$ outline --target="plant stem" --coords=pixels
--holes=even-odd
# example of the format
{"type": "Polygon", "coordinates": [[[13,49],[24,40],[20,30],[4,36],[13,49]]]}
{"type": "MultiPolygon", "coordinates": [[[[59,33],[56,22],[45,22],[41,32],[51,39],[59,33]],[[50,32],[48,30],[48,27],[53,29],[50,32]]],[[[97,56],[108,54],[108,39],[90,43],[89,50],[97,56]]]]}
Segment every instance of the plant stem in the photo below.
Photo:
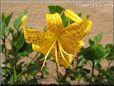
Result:
{"type": "Polygon", "coordinates": [[[17,81],[19,77],[24,73],[26,69],[37,56],[39,54],[37,53],[31,60],[25,67],[21,73],[17,76],[17,81]]]}
{"type": "Polygon", "coordinates": [[[39,69],[38,67],[38,72],[37,77],[40,78],[44,77],[43,74],[43,72],[41,70],[41,63],[39,58],[37,56],[37,62],[39,69]]]}
{"type": "Polygon", "coordinates": [[[110,62],[109,60],[109,64],[107,68],[108,69],[109,69],[111,64],[113,60],[111,60],[110,62]]]}
{"type": "Polygon", "coordinates": [[[94,69],[95,63],[96,62],[92,61],[92,70],[91,74],[90,83],[94,82],[93,81],[92,79],[94,74],[94,69]]]}
{"type": "Polygon", "coordinates": [[[75,58],[76,62],[75,69],[77,71],[78,59],[79,55],[78,57],[78,53],[76,53],[75,58]]]}
{"type": "MultiPolygon", "coordinates": [[[[3,41],[4,46],[5,45],[4,49],[5,59],[5,65],[7,68],[7,51],[5,43],[5,39],[4,38],[3,41]]],[[[5,36],[3,37],[5,38],[5,36]]]]}

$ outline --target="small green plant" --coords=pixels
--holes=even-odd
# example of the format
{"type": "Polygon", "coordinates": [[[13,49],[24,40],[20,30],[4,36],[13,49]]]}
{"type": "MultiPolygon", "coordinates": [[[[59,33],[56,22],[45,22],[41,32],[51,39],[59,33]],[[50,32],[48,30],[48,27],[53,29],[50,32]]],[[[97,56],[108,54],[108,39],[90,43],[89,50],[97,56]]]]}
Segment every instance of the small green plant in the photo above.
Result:
{"type": "Polygon", "coordinates": [[[113,79],[114,75],[114,70],[113,72],[114,65],[111,65],[112,62],[113,64],[114,58],[114,46],[111,44],[107,44],[104,48],[104,46],[100,44],[100,42],[102,38],[102,34],[100,34],[91,39],[89,41],[90,46],[86,48],[82,48],[79,54],[79,58],[78,63],[75,69],[75,71],[71,69],[69,69],[69,73],[68,73],[71,78],[71,79],[78,80],[79,85],[81,80],[82,80],[86,82],[89,82],[91,84],[114,84],[114,77],[113,79]],[[108,64],[107,68],[103,68],[101,61],[103,60],[107,60],[108,64]],[[89,66],[86,65],[89,64],[89,66]]]}
{"type": "Polygon", "coordinates": [[[16,18],[14,22],[12,28],[10,25],[10,21],[12,17],[13,13],[12,13],[8,15],[7,15],[4,13],[3,12],[1,17],[2,21],[2,24],[1,22],[2,27],[0,29],[0,38],[1,36],[0,40],[3,42],[0,46],[1,51],[0,49],[1,54],[5,55],[4,56],[3,60],[1,64],[2,68],[2,73],[1,71],[2,77],[2,84],[22,84],[27,83],[27,84],[35,82],[33,83],[39,83],[37,79],[38,67],[39,69],[37,62],[38,61],[34,61],[38,56],[39,58],[38,53],[31,58],[32,60],[30,62],[26,63],[22,62],[23,57],[28,56],[29,59],[29,53],[33,52],[31,45],[32,44],[27,44],[25,41],[22,29],[21,28],[21,20],[24,14],[25,16],[26,12],[24,12],[17,18],[16,18]]]}
{"type": "MultiPolygon", "coordinates": [[[[12,23],[10,21],[13,15],[13,13],[7,15],[4,13],[2,13],[2,15],[0,17],[2,21],[1,20],[0,35],[0,39],[2,42],[0,45],[0,53],[4,55],[3,60],[2,62],[1,60],[1,70],[0,75],[2,76],[2,80],[1,80],[3,85],[7,84],[11,85],[18,84],[41,84],[41,82],[38,78],[37,76],[38,72],[40,72],[44,75],[40,76],[40,78],[47,78],[44,76],[47,76],[48,72],[46,65],[42,71],[40,71],[41,66],[44,60],[44,58],[43,60],[44,55],[40,53],[36,53],[33,58],[32,56],[30,62],[25,63],[20,61],[26,56],[27,57],[29,57],[29,54],[33,52],[31,44],[27,44],[25,41],[23,33],[21,26],[22,22],[21,21],[22,17],[28,12],[25,11],[17,18],[15,20],[12,27],[10,24],[12,23]]],[[[114,45],[112,44],[108,44],[104,46],[100,44],[100,42],[103,36],[103,34],[100,34],[90,39],[89,42],[89,46],[85,48],[82,48],[75,58],[75,59],[72,64],[73,67],[71,68],[67,68],[65,74],[66,75],[60,75],[57,71],[58,75],[56,79],[58,83],[58,84],[62,85],[71,84],[71,83],[73,80],[78,81],[77,84],[81,84],[81,81],[84,81],[85,83],[94,84],[114,84],[114,65],[111,64],[114,62],[114,45]],[[108,64],[107,68],[103,68],[101,62],[102,60],[106,60],[108,63],[108,64]],[[89,63],[89,68],[88,66],[89,63]]],[[[67,18],[64,14],[64,8],[63,8],[59,6],[49,6],[49,12],[52,13],[58,13],[61,15],[62,21],[65,27],[72,23],[73,23],[73,21],[67,18]]],[[[44,27],[44,31],[47,31],[47,27],[44,27]]],[[[80,12],[79,14],[80,18],[82,14],[80,12]]],[[[51,56],[52,55],[47,56],[50,58],[51,56]]]]}

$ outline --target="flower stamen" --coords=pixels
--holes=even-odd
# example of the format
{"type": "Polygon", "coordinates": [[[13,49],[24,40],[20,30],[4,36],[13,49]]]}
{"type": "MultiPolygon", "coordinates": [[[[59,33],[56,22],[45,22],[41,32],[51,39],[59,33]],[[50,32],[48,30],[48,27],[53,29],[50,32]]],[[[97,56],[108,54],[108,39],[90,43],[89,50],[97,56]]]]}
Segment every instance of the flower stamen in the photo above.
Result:
{"type": "MultiPolygon", "coordinates": [[[[62,57],[65,62],[69,65],[71,64],[66,61],[64,56],[62,52],[62,45],[61,47],[60,43],[58,43],[59,45],[59,50],[62,57]]],[[[67,53],[67,55],[68,55],[68,54],[67,53]]]]}
{"type": "Polygon", "coordinates": [[[42,66],[41,69],[42,70],[44,66],[48,56],[50,52],[55,44],[56,41],[54,41],[47,53],[44,58],[44,61],[42,66]]]}

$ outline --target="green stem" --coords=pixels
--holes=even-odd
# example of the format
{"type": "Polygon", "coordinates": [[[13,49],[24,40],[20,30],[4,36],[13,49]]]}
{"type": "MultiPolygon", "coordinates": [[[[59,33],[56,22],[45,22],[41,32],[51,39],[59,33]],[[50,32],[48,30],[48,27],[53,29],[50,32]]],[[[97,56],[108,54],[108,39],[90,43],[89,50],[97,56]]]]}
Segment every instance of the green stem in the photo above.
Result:
{"type": "Polygon", "coordinates": [[[25,67],[21,73],[17,76],[17,81],[18,79],[26,70],[26,69],[37,56],[39,54],[37,53],[31,60],[25,67]]]}
{"type": "Polygon", "coordinates": [[[93,81],[92,79],[94,74],[94,70],[95,62],[93,60],[92,65],[92,70],[91,74],[90,83],[94,82],[93,81]]]}
{"type": "MultiPolygon", "coordinates": [[[[7,68],[7,52],[6,45],[4,48],[5,60],[5,65],[7,68]]],[[[4,38],[3,41],[4,46],[5,44],[5,40],[4,38]]],[[[3,37],[5,38],[5,36],[3,37]]]]}

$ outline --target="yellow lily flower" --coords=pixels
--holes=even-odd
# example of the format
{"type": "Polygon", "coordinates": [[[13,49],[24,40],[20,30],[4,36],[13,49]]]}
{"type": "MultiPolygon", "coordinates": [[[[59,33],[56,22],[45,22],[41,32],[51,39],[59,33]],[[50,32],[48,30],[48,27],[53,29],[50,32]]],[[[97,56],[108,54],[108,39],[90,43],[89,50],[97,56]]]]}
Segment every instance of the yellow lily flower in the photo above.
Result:
{"type": "Polygon", "coordinates": [[[73,54],[79,52],[80,49],[83,45],[84,47],[84,42],[82,40],[89,31],[91,30],[92,22],[86,18],[83,20],[76,14],[73,11],[69,10],[65,10],[65,16],[74,21],[76,23],[73,23],[64,28],[63,25],[61,17],[58,13],[50,14],[47,13],[46,16],[46,18],[48,26],[48,31],[46,32],[42,32],[38,30],[34,29],[31,29],[26,26],[28,16],[26,14],[22,19],[22,27],[24,31],[24,36],[26,40],[28,43],[32,43],[32,47],[34,51],[35,50],[44,54],[45,55],[43,64],[41,68],[41,70],[42,70],[44,66],[46,61],[49,54],[50,52],[54,57],[54,58],[57,63],[59,69],[59,65],[62,65],[67,68],[69,67],[73,60],[73,54]]]}

